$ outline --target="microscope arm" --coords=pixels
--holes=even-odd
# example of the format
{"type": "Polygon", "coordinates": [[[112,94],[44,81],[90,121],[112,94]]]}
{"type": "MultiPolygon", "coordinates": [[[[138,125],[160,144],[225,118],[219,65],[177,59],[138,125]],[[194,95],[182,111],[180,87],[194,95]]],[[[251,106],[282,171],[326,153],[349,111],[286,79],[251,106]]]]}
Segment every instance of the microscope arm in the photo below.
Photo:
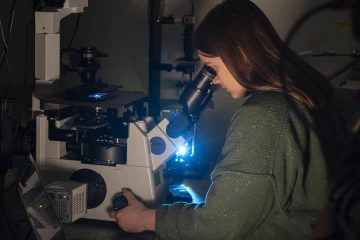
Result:
{"type": "Polygon", "coordinates": [[[169,120],[165,118],[155,127],[148,133],[148,137],[150,145],[150,151],[153,169],[154,171],[160,166],[165,163],[177,152],[179,148],[185,145],[193,136],[190,131],[186,132],[184,131],[182,135],[175,138],[173,138],[166,134],[166,129],[169,124],[169,120]]]}
{"type": "Polygon", "coordinates": [[[212,81],[216,76],[215,72],[211,67],[204,66],[192,82],[185,88],[180,97],[180,102],[183,106],[183,114],[175,114],[172,119],[164,119],[147,134],[153,169],[155,171],[160,166],[170,159],[178,150],[181,147],[194,137],[194,127],[200,114],[212,97],[213,90],[212,87],[212,81]]]}
{"type": "Polygon", "coordinates": [[[88,7],[88,0],[66,0],[63,8],[57,9],[54,11],[55,8],[44,8],[42,12],[35,12],[35,76],[36,80],[40,80],[47,81],[56,80],[60,78],[60,30],[60,20],[72,13],[79,13],[84,11],[84,7],[88,7]]]}
{"type": "MultiPolygon", "coordinates": [[[[65,7],[61,9],[59,9],[55,12],[48,12],[44,11],[35,13],[35,27],[36,33],[49,34],[55,34],[60,32],[60,21],[65,17],[73,13],[80,13],[84,12],[84,7],[88,6],[87,0],[84,0],[83,3],[73,7],[65,7]]],[[[66,1],[67,4],[70,1],[66,1]]]]}

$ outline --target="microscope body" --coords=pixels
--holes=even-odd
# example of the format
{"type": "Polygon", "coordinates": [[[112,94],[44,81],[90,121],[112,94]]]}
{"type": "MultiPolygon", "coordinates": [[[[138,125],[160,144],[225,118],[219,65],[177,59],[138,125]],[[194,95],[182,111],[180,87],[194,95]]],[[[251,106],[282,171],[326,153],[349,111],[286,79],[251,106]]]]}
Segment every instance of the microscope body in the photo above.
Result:
{"type": "MultiPolygon", "coordinates": [[[[139,121],[129,122],[127,126],[128,130],[128,137],[117,146],[111,146],[105,151],[110,151],[103,159],[99,158],[92,162],[80,155],[78,159],[70,156],[67,147],[69,143],[62,141],[55,141],[49,140],[49,134],[52,130],[50,125],[55,124],[59,128],[66,131],[63,125],[71,118],[60,121],[50,118],[44,114],[41,114],[36,117],[36,136],[37,142],[36,153],[36,161],[46,185],[58,180],[69,180],[80,181],[88,183],[88,208],[87,213],[84,218],[103,220],[110,220],[108,213],[114,198],[124,188],[128,188],[132,190],[138,198],[148,206],[154,208],[166,202],[167,183],[164,179],[163,173],[166,161],[177,151],[177,149],[186,143],[187,139],[180,137],[176,139],[172,139],[164,134],[166,126],[169,122],[166,118],[150,131],[147,130],[147,123],[143,121],[139,121]],[[124,153],[119,156],[120,161],[117,161],[117,155],[120,151],[110,152],[115,148],[119,146],[122,148],[124,153]],[[121,158],[126,154],[126,159],[121,158]]],[[[81,152],[85,155],[84,148],[87,143],[80,143],[81,152]]],[[[100,143],[95,143],[91,144],[92,148],[105,145],[100,143]]],[[[80,136],[80,133],[76,130],[74,134],[80,136]]],[[[67,136],[72,135],[67,132],[67,136]]]]}
{"type": "Polygon", "coordinates": [[[164,120],[151,129],[147,127],[147,123],[129,118],[122,120],[117,117],[118,109],[130,109],[144,103],[148,95],[135,92],[116,91],[121,86],[109,86],[96,82],[95,75],[99,65],[95,58],[100,57],[108,57],[92,47],[83,48],[79,51],[75,49],[60,50],[60,23],[61,19],[72,13],[81,13],[88,4],[88,0],[47,0],[45,8],[35,14],[36,29],[35,38],[35,67],[36,91],[33,95],[33,117],[36,121],[36,162],[46,185],[58,180],[70,180],[88,183],[88,198],[86,218],[102,220],[110,220],[107,213],[112,206],[113,198],[124,188],[130,188],[148,207],[155,207],[165,202],[167,184],[164,180],[163,173],[166,162],[187,139],[181,137],[174,139],[170,138],[164,133],[168,120],[164,120]],[[78,72],[84,85],[63,91],[58,84],[65,71],[78,72]]]}
{"type": "MultiPolygon", "coordinates": [[[[36,12],[35,57],[35,67],[36,91],[33,95],[33,117],[36,121],[36,163],[46,185],[59,180],[69,180],[87,183],[87,213],[84,218],[100,220],[110,220],[108,213],[112,208],[113,201],[124,188],[129,188],[147,207],[154,208],[166,202],[166,194],[168,190],[168,185],[164,178],[165,165],[178,150],[193,138],[192,131],[200,113],[212,96],[211,81],[215,77],[215,73],[206,68],[202,69],[193,84],[189,84],[179,100],[187,113],[169,119],[165,118],[158,124],[146,117],[144,122],[141,118],[128,117],[118,118],[118,109],[139,109],[138,113],[143,112],[143,103],[147,101],[148,95],[137,92],[118,91],[119,86],[110,86],[94,83],[94,75],[99,66],[95,60],[89,64],[73,65],[74,61],[67,61],[75,54],[64,51],[61,55],[59,26],[61,18],[73,13],[81,13],[88,4],[88,0],[47,0],[47,2],[56,6],[57,10],[36,12]],[[62,63],[67,71],[76,71],[84,79],[90,80],[81,87],[62,92],[57,87],[61,74],[60,67],[62,63]]],[[[91,48],[91,55],[81,53],[80,55],[92,60],[99,56],[97,51],[91,48]]],[[[89,51],[89,47],[84,50],[89,51]]]]}

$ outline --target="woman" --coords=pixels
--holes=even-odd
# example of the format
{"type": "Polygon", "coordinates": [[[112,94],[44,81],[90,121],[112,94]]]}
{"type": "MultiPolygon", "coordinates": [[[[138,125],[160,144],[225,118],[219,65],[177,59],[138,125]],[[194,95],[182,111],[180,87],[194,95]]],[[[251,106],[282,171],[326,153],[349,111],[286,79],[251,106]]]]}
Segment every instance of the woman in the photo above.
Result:
{"type": "Polygon", "coordinates": [[[194,44],[202,61],[216,71],[217,77],[213,80],[213,84],[219,84],[231,94],[233,98],[241,98],[248,94],[252,94],[233,116],[222,152],[221,159],[212,174],[212,184],[208,192],[204,203],[198,204],[177,203],[163,206],[156,210],[148,209],[134,197],[131,192],[124,190],[124,195],[129,199],[129,206],[118,212],[110,214],[125,231],[136,232],[147,230],[155,231],[161,239],[310,239],[313,226],[326,201],[332,183],[331,179],[335,176],[333,170],[338,161],[338,149],[342,140],[346,137],[338,121],[332,106],[334,99],[331,87],[324,77],[305,63],[289,50],[283,62],[283,73],[279,72],[280,51],[283,47],[283,43],[266,17],[257,6],[250,1],[228,0],[218,5],[210,11],[198,28],[194,37],[194,44]],[[282,85],[281,75],[286,83],[286,88],[282,85]]]}

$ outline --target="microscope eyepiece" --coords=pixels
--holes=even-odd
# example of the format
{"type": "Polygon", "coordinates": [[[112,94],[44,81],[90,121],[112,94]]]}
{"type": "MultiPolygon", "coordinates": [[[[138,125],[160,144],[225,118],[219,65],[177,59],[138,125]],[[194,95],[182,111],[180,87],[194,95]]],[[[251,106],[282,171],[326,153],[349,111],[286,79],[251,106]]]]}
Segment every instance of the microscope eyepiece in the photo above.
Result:
{"type": "Polygon", "coordinates": [[[199,91],[207,92],[209,88],[210,89],[212,81],[216,77],[216,73],[213,68],[212,68],[208,66],[204,65],[195,78],[189,85],[191,88],[195,88],[201,90],[199,91]]]}
{"type": "Polygon", "coordinates": [[[210,100],[211,100],[213,91],[212,86],[212,82],[216,76],[216,72],[211,67],[204,65],[199,72],[193,81],[189,84],[187,86],[183,92],[180,97],[180,102],[183,106],[185,115],[189,118],[191,122],[196,122],[197,119],[202,111],[210,100]]]}
{"type": "Polygon", "coordinates": [[[216,72],[211,67],[204,65],[199,72],[193,81],[189,83],[181,94],[179,100],[183,107],[183,115],[177,115],[172,119],[167,127],[166,131],[169,136],[173,138],[176,138],[180,136],[190,127],[196,123],[198,119],[200,114],[205,107],[211,99],[213,95],[212,81],[216,78],[216,72]]]}
{"type": "Polygon", "coordinates": [[[205,64],[201,70],[201,72],[202,72],[210,78],[213,79],[216,77],[216,71],[211,67],[206,65],[205,64]]]}

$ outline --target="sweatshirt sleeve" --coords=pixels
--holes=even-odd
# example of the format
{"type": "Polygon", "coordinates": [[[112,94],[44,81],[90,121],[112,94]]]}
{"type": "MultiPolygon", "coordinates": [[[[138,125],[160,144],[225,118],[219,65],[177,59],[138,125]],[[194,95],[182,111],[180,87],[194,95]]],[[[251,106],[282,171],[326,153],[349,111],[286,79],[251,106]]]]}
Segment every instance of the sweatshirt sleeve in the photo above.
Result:
{"type": "Polygon", "coordinates": [[[280,133],[285,110],[281,108],[273,109],[260,107],[256,104],[245,104],[234,116],[231,122],[226,141],[223,149],[221,160],[212,174],[212,184],[208,192],[204,203],[196,204],[177,203],[170,205],[164,205],[157,210],[156,217],[156,231],[159,239],[244,239],[247,233],[256,229],[268,215],[276,201],[276,191],[272,171],[278,137],[280,133]]]}

